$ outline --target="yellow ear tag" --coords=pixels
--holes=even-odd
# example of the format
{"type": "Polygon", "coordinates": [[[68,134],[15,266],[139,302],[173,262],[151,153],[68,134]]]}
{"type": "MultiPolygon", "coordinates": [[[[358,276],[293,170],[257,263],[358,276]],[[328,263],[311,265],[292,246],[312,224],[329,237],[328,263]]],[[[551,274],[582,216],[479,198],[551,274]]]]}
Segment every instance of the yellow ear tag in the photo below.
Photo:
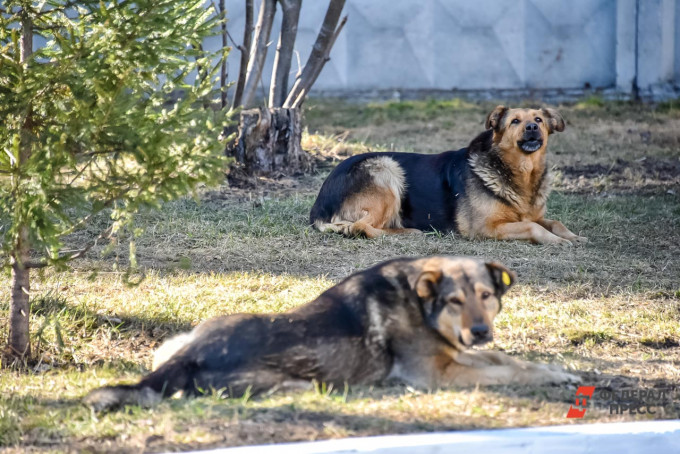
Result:
{"type": "Polygon", "coordinates": [[[507,286],[511,285],[511,279],[509,274],[505,271],[503,271],[502,274],[502,282],[507,286]]]}

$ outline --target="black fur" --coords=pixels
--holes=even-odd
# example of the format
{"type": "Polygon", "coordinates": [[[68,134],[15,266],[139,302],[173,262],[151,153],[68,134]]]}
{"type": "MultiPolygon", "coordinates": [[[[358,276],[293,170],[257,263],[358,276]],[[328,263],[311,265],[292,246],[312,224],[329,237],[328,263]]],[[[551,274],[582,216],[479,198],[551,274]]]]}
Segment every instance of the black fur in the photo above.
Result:
{"type": "Polygon", "coordinates": [[[444,231],[455,230],[455,214],[457,199],[465,195],[465,180],[469,175],[469,165],[467,161],[467,148],[434,155],[410,153],[368,153],[351,157],[338,165],[324,183],[310,214],[310,223],[320,220],[328,222],[350,192],[355,193],[366,187],[371,181],[367,172],[357,172],[357,164],[369,158],[387,156],[399,163],[406,172],[406,188],[402,201],[402,222],[404,227],[425,230],[437,230],[444,231]]]}
{"type": "Polygon", "coordinates": [[[348,158],[336,167],[323,184],[310,214],[310,225],[319,220],[328,223],[349,195],[360,191],[371,183],[370,175],[359,164],[367,159],[386,156],[392,158],[404,169],[406,178],[406,187],[403,195],[401,216],[403,227],[422,230],[457,231],[456,212],[459,201],[465,197],[468,184],[478,185],[479,189],[506,204],[511,203],[499,197],[485,186],[479,178],[471,171],[468,159],[471,153],[478,153],[484,156],[500,175],[511,182],[510,169],[493,153],[492,144],[493,130],[486,130],[474,139],[467,148],[431,155],[425,154],[392,152],[380,153],[367,153],[348,158]]]}
{"type": "Polygon", "coordinates": [[[347,199],[354,194],[359,192],[371,183],[371,175],[367,170],[358,165],[367,159],[373,157],[385,155],[385,153],[367,153],[354,156],[340,163],[322,185],[321,191],[326,195],[322,201],[318,198],[311,211],[310,216],[310,224],[313,224],[315,220],[319,219],[329,221],[333,215],[335,210],[347,199]]]}
{"type": "Polygon", "coordinates": [[[345,383],[371,383],[385,378],[390,371],[394,358],[388,344],[379,345],[381,340],[371,341],[371,321],[367,312],[366,302],[371,299],[378,300],[382,317],[387,318],[393,304],[407,304],[415,318],[420,313],[419,300],[415,292],[408,290],[409,259],[395,259],[351,276],[322,294],[314,301],[290,312],[278,314],[239,314],[212,319],[197,327],[193,339],[156,370],[147,375],[137,384],[106,387],[94,391],[84,400],[96,409],[101,410],[135,402],[143,391],[152,391],[165,398],[181,390],[185,395],[195,395],[214,390],[224,390],[228,396],[241,396],[247,391],[258,394],[288,380],[318,381],[341,386],[345,383]],[[387,266],[395,266],[404,271],[389,281],[380,272],[387,266]]]}
{"type": "MultiPolygon", "coordinates": [[[[131,404],[150,405],[179,391],[191,396],[220,389],[225,395],[236,397],[249,392],[254,394],[291,386],[308,386],[311,380],[335,385],[376,383],[385,380],[398,364],[397,371],[410,366],[414,374],[422,374],[422,368],[408,365],[434,354],[447,344],[445,356],[449,357],[451,344],[442,333],[451,326],[438,326],[435,318],[447,300],[443,292],[452,292],[458,284],[470,288],[471,282],[456,283],[450,275],[442,274],[427,299],[414,287],[427,263],[455,265],[457,260],[470,260],[451,257],[406,258],[387,261],[351,276],[323,293],[313,301],[292,311],[276,314],[239,314],[212,319],[200,325],[189,334],[185,344],[170,356],[168,360],[135,384],[112,386],[96,389],[85,397],[84,403],[99,411],[131,404]]],[[[495,285],[483,262],[477,261],[478,281],[495,285]]]]}

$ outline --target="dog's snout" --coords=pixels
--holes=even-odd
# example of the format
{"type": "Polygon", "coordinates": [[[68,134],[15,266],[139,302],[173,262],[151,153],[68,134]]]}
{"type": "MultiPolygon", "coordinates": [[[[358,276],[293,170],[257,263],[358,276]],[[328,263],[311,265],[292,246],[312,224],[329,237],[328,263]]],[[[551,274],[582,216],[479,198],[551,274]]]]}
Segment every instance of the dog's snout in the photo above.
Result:
{"type": "Polygon", "coordinates": [[[528,123],[525,127],[525,130],[528,132],[538,131],[539,127],[537,123],[533,122],[530,122],[532,123],[528,123]]]}
{"type": "Polygon", "coordinates": [[[470,330],[475,339],[482,339],[487,337],[489,333],[489,329],[488,325],[484,324],[477,324],[472,326],[470,330]]]}

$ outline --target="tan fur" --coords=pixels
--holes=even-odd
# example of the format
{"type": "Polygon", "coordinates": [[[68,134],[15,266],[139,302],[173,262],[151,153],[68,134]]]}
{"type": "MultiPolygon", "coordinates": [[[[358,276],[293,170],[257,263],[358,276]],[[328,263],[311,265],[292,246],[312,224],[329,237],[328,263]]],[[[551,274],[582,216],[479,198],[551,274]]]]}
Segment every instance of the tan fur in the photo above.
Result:
{"type": "Polygon", "coordinates": [[[379,157],[367,160],[361,164],[372,176],[372,185],[344,202],[338,214],[334,215],[329,224],[317,220],[315,227],[321,231],[330,231],[350,236],[357,236],[364,235],[369,238],[375,238],[386,234],[407,233],[412,233],[415,229],[403,229],[400,217],[402,195],[405,187],[405,179],[404,172],[397,162],[388,157],[379,157]]]}
{"type": "Polygon", "coordinates": [[[188,396],[201,394],[210,389],[222,389],[232,397],[306,387],[313,380],[339,386],[350,384],[376,384],[392,378],[410,385],[428,388],[483,385],[529,385],[549,383],[578,383],[580,378],[557,367],[533,364],[514,359],[500,352],[471,350],[493,340],[493,322],[500,309],[500,300],[516,280],[515,274],[501,264],[470,258],[440,256],[436,257],[394,259],[350,276],[309,303],[282,314],[236,314],[207,320],[190,332],[172,338],[159,349],[154,371],[134,384],[108,386],[93,390],[82,401],[98,412],[128,405],[150,405],[180,392],[188,396]]]}
{"type": "MultiPolygon", "coordinates": [[[[417,264],[422,271],[412,285],[420,298],[427,304],[428,298],[442,297],[448,301],[458,300],[461,304],[448,304],[439,314],[436,320],[437,332],[449,342],[432,344],[427,337],[411,332],[403,332],[404,344],[397,341],[399,347],[406,350],[395,364],[390,377],[402,379],[414,385],[432,389],[440,387],[486,385],[535,385],[551,383],[579,382],[580,378],[569,373],[558,366],[531,363],[515,359],[501,352],[469,350],[473,343],[471,329],[473,325],[483,322],[492,330],[494,320],[500,309],[500,304],[494,293],[494,287],[485,268],[480,268],[479,262],[472,259],[454,259],[443,257],[421,259],[417,264]],[[466,282],[472,282],[474,295],[466,295],[462,290],[466,282]],[[442,284],[443,278],[452,279],[455,285],[447,287],[442,284]]],[[[515,274],[500,264],[493,263],[487,265],[509,274],[514,282],[515,274]]],[[[397,313],[394,317],[398,319],[404,316],[397,313]]],[[[403,323],[405,331],[409,323],[403,323]]]]}
{"type": "Polygon", "coordinates": [[[491,190],[512,203],[511,208],[497,201],[489,201],[484,208],[490,215],[485,218],[485,225],[477,232],[482,236],[493,237],[505,240],[521,239],[543,244],[557,244],[570,245],[574,242],[584,242],[588,239],[575,235],[559,222],[544,219],[551,179],[546,169],[546,150],[550,133],[564,129],[564,120],[554,109],[508,109],[500,105],[490,115],[495,120],[487,120],[487,124],[491,123],[495,125],[493,140],[500,150],[503,161],[512,170],[514,186],[520,190],[514,190],[510,187],[499,188],[498,182],[490,172],[479,171],[476,167],[476,157],[471,158],[470,163],[474,171],[487,185],[491,190]],[[543,139],[543,145],[534,153],[526,154],[519,148],[518,143],[524,133],[525,125],[530,122],[538,123],[543,139]],[[541,180],[543,173],[548,174],[541,180]],[[498,113],[503,112],[502,118],[498,113]]]}
{"type": "MultiPolygon", "coordinates": [[[[566,125],[559,113],[553,109],[510,109],[504,106],[498,106],[487,116],[486,127],[494,130],[492,151],[497,154],[508,171],[503,172],[487,162],[489,155],[485,152],[471,152],[468,160],[471,170],[481,181],[486,189],[477,187],[466,181],[466,195],[457,202],[455,220],[459,232],[468,237],[491,238],[507,240],[527,240],[535,243],[568,245],[588,240],[571,232],[562,223],[544,218],[551,182],[551,175],[547,172],[546,153],[549,135],[556,131],[562,131],[566,125]],[[523,137],[526,125],[531,122],[538,124],[543,142],[539,149],[531,153],[524,153],[517,144],[523,137]],[[485,189],[494,193],[497,197],[490,196],[485,189]]],[[[321,231],[330,231],[350,236],[364,235],[371,238],[387,234],[420,232],[415,229],[404,229],[400,217],[402,195],[405,189],[405,172],[396,161],[388,157],[367,159],[363,164],[372,177],[373,184],[343,202],[342,206],[329,222],[315,221],[314,226],[321,231]]]]}

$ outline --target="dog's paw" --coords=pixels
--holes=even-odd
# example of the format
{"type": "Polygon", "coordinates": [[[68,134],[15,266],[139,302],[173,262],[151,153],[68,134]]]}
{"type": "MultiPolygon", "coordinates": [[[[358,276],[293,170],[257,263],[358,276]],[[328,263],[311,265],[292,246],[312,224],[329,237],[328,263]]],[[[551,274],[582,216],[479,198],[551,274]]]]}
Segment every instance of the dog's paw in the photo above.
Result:
{"type": "Polygon", "coordinates": [[[561,365],[555,364],[529,363],[528,369],[535,378],[537,382],[544,384],[577,384],[582,382],[581,377],[572,373],[567,372],[561,365]]]}
{"type": "Polygon", "coordinates": [[[577,236],[572,237],[574,238],[570,238],[570,241],[577,244],[584,244],[588,242],[588,238],[587,237],[577,236]]]}
{"type": "Polygon", "coordinates": [[[569,240],[564,238],[558,237],[554,238],[546,244],[552,244],[563,247],[569,247],[573,246],[573,243],[569,240]]]}
{"type": "Polygon", "coordinates": [[[550,367],[550,371],[546,376],[546,383],[555,384],[578,384],[582,382],[582,380],[580,376],[570,373],[560,367],[559,369],[557,368],[550,367]]]}

